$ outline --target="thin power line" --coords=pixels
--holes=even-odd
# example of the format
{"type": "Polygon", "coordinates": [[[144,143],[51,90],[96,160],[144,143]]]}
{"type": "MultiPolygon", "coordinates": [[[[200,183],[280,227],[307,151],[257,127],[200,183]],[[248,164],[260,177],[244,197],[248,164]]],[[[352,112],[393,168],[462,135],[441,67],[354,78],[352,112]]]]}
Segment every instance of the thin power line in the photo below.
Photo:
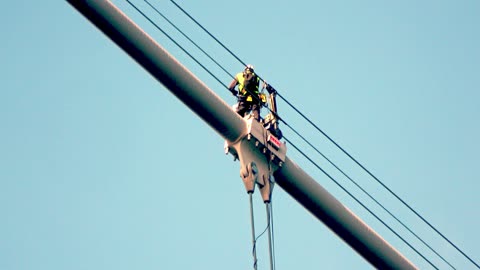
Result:
{"type": "MultiPolygon", "coordinates": [[[[395,193],[387,186],[374,175],[352,156],[343,148],[338,144],[324,132],[307,117],[302,113],[279,93],[277,93],[279,97],[283,100],[299,114],[322,134],[345,154],[379,183],[382,186],[401,202],[405,206],[411,211],[452,246],[472,263],[480,269],[480,266],[474,261],[451,241],[438,230],[421,215],[395,193]]],[[[187,12],[173,0],[170,0],[174,5],[178,7],[181,11],[193,21],[209,35],[243,65],[247,65],[243,61],[230,50],[221,42],[206,29],[187,12]]]]}

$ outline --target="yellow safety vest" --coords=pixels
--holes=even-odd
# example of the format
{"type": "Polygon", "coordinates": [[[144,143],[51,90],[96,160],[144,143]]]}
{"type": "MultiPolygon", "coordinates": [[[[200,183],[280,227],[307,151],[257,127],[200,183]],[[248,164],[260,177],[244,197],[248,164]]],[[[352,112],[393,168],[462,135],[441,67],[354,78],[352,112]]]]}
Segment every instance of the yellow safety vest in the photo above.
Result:
{"type": "MultiPolygon", "coordinates": [[[[239,84],[238,89],[239,89],[239,93],[243,95],[247,94],[247,92],[244,88],[244,80],[245,82],[244,74],[243,72],[239,72],[235,77],[239,84]]],[[[258,93],[258,83],[259,79],[257,76],[257,82],[255,93],[259,94],[258,93]]]]}

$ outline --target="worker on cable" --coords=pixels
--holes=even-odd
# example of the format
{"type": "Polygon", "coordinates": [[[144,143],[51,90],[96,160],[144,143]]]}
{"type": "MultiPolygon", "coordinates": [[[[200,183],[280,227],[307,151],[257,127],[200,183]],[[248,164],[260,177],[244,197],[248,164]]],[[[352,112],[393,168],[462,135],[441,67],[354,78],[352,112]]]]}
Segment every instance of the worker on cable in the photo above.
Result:
{"type": "Polygon", "coordinates": [[[238,102],[236,107],[236,111],[240,116],[244,117],[246,113],[252,112],[254,118],[259,122],[260,116],[260,108],[262,103],[262,99],[259,93],[259,78],[254,72],[254,67],[251,65],[247,65],[243,72],[238,73],[230,84],[229,89],[233,95],[237,96],[238,102]],[[234,89],[238,85],[238,91],[234,89]]]}

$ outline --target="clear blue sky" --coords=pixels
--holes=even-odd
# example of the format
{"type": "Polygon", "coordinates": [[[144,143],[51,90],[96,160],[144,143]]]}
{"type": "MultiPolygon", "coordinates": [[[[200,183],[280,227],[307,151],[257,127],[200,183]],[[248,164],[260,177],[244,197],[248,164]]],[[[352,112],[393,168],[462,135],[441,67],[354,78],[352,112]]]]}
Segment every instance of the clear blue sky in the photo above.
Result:
{"type": "MultiPolygon", "coordinates": [[[[5,2],[0,12],[2,30],[0,110],[0,270],[43,269],[252,269],[248,199],[238,174],[239,164],[223,154],[223,140],[152,77],[65,1],[18,1],[5,2]]],[[[244,61],[255,65],[257,71],[304,113],[471,257],[480,263],[478,247],[480,222],[479,176],[480,126],[480,3],[476,1],[293,1],[182,1],[177,1],[244,61]],[[251,14],[242,14],[242,8],[250,10],[251,14]]],[[[274,190],[274,230],[277,269],[372,269],[368,263],[280,188],[274,190]]],[[[280,114],[337,164],[440,253],[458,269],[476,269],[427,227],[284,104],[279,103],[280,114]]],[[[322,185],[422,269],[433,269],[290,146],[288,154],[322,185]]],[[[330,166],[283,125],[285,134],[299,145],[335,178],[441,269],[450,269],[330,166]]],[[[122,0],[115,0],[116,4],[228,103],[234,104],[235,100],[228,92],[122,0]]],[[[156,6],[234,74],[243,67],[167,1],[155,1],[156,6]]],[[[199,53],[140,0],[134,1],[227,84],[231,78],[199,53]]],[[[268,269],[267,238],[265,234],[258,242],[259,269],[268,269]]],[[[265,228],[265,209],[257,196],[255,203],[257,234],[265,228]]]]}

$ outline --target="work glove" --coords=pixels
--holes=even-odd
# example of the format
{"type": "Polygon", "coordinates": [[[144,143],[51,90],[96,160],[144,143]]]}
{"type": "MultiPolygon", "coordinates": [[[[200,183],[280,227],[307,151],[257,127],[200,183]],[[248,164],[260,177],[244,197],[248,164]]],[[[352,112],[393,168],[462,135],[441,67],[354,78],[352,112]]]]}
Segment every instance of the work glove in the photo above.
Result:
{"type": "Polygon", "coordinates": [[[232,94],[232,95],[237,96],[238,95],[238,91],[234,89],[230,90],[232,94]]]}

